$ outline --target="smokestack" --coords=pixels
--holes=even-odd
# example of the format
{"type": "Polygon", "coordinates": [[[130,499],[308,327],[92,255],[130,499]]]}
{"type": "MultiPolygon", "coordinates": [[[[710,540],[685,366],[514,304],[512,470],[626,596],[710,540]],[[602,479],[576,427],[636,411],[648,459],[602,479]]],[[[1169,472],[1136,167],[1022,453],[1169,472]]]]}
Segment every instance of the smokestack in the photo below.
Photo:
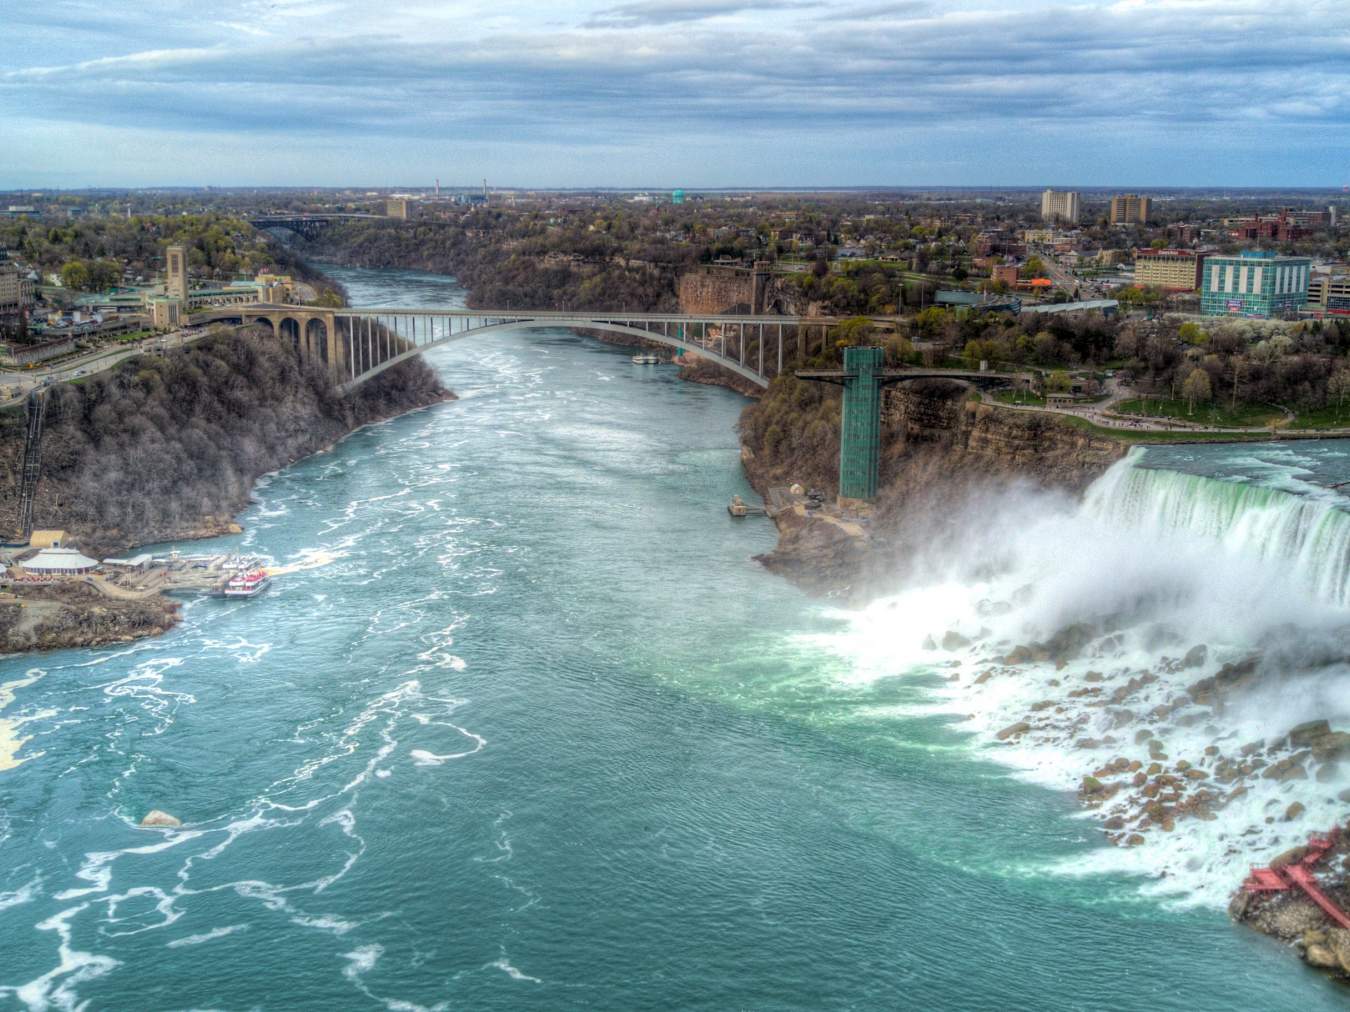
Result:
{"type": "Polygon", "coordinates": [[[483,193],[484,201],[486,202],[488,198],[488,187],[486,178],[484,178],[483,183],[483,193]]]}
{"type": "Polygon", "coordinates": [[[435,196],[439,198],[440,192],[440,187],[439,178],[437,177],[435,181],[435,196]]]}

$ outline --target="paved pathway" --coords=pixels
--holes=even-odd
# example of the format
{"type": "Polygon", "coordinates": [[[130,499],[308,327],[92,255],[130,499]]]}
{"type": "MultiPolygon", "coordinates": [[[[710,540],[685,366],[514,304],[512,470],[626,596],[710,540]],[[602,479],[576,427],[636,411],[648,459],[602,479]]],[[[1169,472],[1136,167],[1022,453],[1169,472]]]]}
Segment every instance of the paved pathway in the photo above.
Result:
{"type": "Polygon", "coordinates": [[[1064,415],[1083,419],[1103,428],[1135,432],[1152,432],[1193,433],[1199,436],[1222,436],[1258,434],[1276,439],[1287,438],[1350,438],[1350,428],[1308,429],[1293,429],[1292,425],[1297,415],[1287,408],[1279,407],[1285,416],[1282,424],[1273,433],[1270,426],[1218,427],[1177,419],[1164,419],[1119,414],[1111,410],[1117,403],[1138,395],[1134,391],[1121,388],[1113,378],[1108,384],[1108,396],[1105,400],[1081,407],[1055,407],[1011,404],[993,400],[989,395],[981,395],[984,401],[1006,409],[1064,415]]]}

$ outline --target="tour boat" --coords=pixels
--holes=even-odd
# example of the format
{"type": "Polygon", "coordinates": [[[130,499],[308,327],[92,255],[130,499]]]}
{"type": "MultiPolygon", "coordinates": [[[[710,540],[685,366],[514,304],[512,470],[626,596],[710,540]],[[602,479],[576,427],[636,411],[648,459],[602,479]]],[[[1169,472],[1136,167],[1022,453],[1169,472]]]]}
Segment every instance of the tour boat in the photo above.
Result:
{"type": "Polygon", "coordinates": [[[648,353],[643,353],[632,356],[632,360],[633,364],[642,365],[655,365],[660,363],[660,359],[656,354],[648,353]]]}
{"type": "Polygon", "coordinates": [[[224,590],[224,597],[236,597],[251,598],[261,593],[270,583],[270,578],[264,569],[260,568],[236,573],[227,583],[224,590]]]}

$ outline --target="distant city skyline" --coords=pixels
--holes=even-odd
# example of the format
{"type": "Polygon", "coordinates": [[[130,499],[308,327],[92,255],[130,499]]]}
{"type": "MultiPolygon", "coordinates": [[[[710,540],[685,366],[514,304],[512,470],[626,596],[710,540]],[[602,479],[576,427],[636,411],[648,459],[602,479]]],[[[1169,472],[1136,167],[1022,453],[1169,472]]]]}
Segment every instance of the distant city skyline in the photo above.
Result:
{"type": "Polygon", "coordinates": [[[158,186],[359,186],[475,185],[484,177],[502,187],[708,188],[981,185],[1089,189],[1101,187],[1341,187],[1350,182],[1350,78],[1341,1],[1138,0],[1058,6],[1034,0],[948,2],[840,0],[642,0],[572,3],[399,0],[374,7],[354,0],[266,0],[134,3],[20,0],[7,12],[0,100],[6,135],[0,189],[158,186]]]}

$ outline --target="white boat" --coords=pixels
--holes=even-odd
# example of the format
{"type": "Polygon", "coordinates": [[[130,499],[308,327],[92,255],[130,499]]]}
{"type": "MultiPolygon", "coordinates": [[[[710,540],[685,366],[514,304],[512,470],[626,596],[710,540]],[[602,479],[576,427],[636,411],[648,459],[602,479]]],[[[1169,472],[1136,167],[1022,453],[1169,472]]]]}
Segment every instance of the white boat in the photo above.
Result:
{"type": "Polygon", "coordinates": [[[270,577],[264,569],[258,568],[250,570],[238,572],[227,582],[223,593],[226,598],[233,597],[249,598],[259,595],[270,583],[270,577]]]}
{"type": "Polygon", "coordinates": [[[660,360],[659,356],[653,353],[642,353],[632,356],[632,363],[638,365],[653,365],[660,364],[660,360]]]}

